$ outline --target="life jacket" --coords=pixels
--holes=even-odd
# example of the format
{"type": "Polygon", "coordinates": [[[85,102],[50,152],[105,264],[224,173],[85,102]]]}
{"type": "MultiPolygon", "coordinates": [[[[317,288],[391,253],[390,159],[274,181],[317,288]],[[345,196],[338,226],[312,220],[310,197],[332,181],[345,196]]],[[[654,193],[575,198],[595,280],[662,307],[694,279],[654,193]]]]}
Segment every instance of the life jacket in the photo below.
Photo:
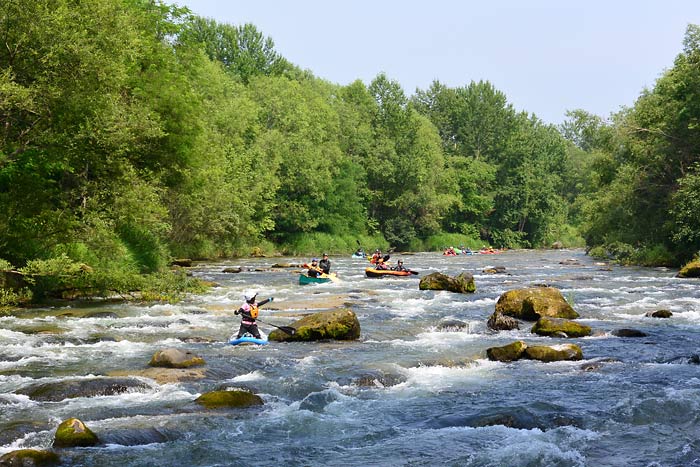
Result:
{"type": "Polygon", "coordinates": [[[256,319],[259,315],[259,309],[257,305],[256,304],[252,305],[251,305],[247,303],[242,306],[243,310],[249,314],[251,318],[256,319]]]}

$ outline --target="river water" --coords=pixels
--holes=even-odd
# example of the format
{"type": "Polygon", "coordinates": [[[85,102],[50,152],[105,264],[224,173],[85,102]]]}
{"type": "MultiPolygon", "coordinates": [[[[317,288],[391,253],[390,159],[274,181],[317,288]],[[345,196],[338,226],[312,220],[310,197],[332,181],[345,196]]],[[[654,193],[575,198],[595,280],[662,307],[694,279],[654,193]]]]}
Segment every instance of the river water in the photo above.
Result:
{"type": "MultiPolygon", "coordinates": [[[[70,417],[80,418],[101,438],[101,446],[60,450],[63,465],[79,466],[553,466],[700,466],[700,366],[695,363],[700,352],[700,280],[675,278],[675,269],[604,266],[577,250],[510,251],[495,255],[444,257],[434,252],[402,256],[407,266],[426,274],[436,270],[452,276],[464,271],[474,273],[477,290],[473,295],[418,290],[419,277],[371,279],[364,277],[365,261],[331,257],[341,282],[301,286],[292,270],[267,270],[274,262],[303,262],[309,258],[260,258],[197,265],[192,273],[221,285],[205,295],[192,297],[175,305],[100,304],[46,308],[0,319],[0,454],[20,448],[50,448],[57,423],[70,417]],[[558,287],[596,336],[572,340],[583,349],[584,361],[545,363],[524,360],[510,363],[490,362],[485,349],[521,339],[530,344],[555,344],[563,341],[531,335],[527,323],[520,330],[494,333],[485,326],[499,296],[506,290],[540,284],[558,287]],[[262,309],[261,320],[284,326],[326,299],[339,301],[354,310],[361,324],[361,338],[353,342],[273,343],[262,347],[226,345],[227,338],[238,329],[239,319],[231,313],[242,303],[242,292],[250,287],[260,291],[260,298],[275,296],[275,301],[262,309]],[[90,379],[115,372],[145,369],[154,351],[172,346],[201,355],[207,363],[201,379],[163,384],[143,377],[144,387],[119,395],[38,401],[21,394],[23,387],[56,381],[90,379]],[[240,410],[204,410],[192,401],[205,391],[244,387],[263,397],[264,406],[240,410]],[[640,338],[617,338],[611,331],[630,327],[648,334],[640,338]],[[466,328],[444,330],[437,325],[448,319],[466,322],[466,328]],[[644,314],[662,308],[674,312],[670,319],[649,318],[644,314]],[[506,274],[482,273],[489,266],[505,266],[506,274]],[[224,267],[242,266],[241,274],[222,273],[224,267]]],[[[261,324],[264,333],[274,329],[261,324]]]]}

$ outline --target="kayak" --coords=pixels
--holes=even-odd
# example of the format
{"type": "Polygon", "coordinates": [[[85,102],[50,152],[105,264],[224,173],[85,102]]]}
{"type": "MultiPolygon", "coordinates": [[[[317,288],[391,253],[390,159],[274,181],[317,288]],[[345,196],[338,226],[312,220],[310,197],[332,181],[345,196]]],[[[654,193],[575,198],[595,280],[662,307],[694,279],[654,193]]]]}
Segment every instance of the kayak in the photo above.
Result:
{"type": "Polygon", "coordinates": [[[366,259],[366,256],[362,255],[358,255],[354,254],[350,257],[353,259],[366,259]]]}
{"type": "Polygon", "coordinates": [[[300,274],[299,279],[299,284],[301,285],[321,283],[325,283],[331,281],[331,277],[311,277],[305,274],[300,274]]]}
{"type": "Polygon", "coordinates": [[[405,271],[383,270],[379,270],[372,268],[366,268],[365,271],[367,277],[374,278],[384,277],[386,276],[403,277],[412,275],[411,271],[405,271]]]}
{"type": "Polygon", "coordinates": [[[239,338],[230,340],[229,343],[231,345],[250,344],[261,345],[267,345],[269,340],[263,339],[258,339],[252,336],[245,335],[239,338]]]}

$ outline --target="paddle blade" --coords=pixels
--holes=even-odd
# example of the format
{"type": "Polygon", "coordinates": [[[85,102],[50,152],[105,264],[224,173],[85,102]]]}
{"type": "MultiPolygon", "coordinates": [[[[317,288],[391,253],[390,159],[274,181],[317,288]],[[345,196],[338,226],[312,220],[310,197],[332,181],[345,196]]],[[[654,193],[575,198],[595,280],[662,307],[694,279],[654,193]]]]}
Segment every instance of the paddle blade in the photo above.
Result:
{"type": "Polygon", "coordinates": [[[418,271],[410,270],[409,272],[413,275],[418,275],[419,273],[418,271]]]}
{"type": "Polygon", "coordinates": [[[296,329],[292,327],[288,326],[276,326],[277,328],[286,333],[289,335],[293,335],[296,333],[296,329]]]}

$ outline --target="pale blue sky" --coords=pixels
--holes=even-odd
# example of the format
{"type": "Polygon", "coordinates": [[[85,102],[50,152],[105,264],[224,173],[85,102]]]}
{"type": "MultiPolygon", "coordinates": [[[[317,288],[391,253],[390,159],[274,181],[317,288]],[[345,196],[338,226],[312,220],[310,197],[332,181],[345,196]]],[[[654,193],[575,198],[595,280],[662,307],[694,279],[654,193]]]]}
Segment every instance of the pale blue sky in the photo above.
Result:
{"type": "Polygon", "coordinates": [[[409,97],[418,88],[426,90],[435,79],[451,87],[465,86],[472,81],[487,80],[504,93],[516,109],[534,113],[547,123],[562,123],[566,110],[581,108],[605,118],[623,106],[631,106],[644,88],[651,88],[664,70],[672,67],[674,58],[682,49],[682,41],[688,23],[700,24],[700,0],[580,0],[490,0],[471,1],[445,0],[422,1],[412,0],[357,0],[342,2],[315,0],[274,1],[270,0],[165,0],[189,8],[197,15],[236,25],[252,22],[264,35],[273,38],[276,50],[293,63],[321,78],[344,85],[358,79],[368,83],[381,72],[400,83],[409,97]]]}

